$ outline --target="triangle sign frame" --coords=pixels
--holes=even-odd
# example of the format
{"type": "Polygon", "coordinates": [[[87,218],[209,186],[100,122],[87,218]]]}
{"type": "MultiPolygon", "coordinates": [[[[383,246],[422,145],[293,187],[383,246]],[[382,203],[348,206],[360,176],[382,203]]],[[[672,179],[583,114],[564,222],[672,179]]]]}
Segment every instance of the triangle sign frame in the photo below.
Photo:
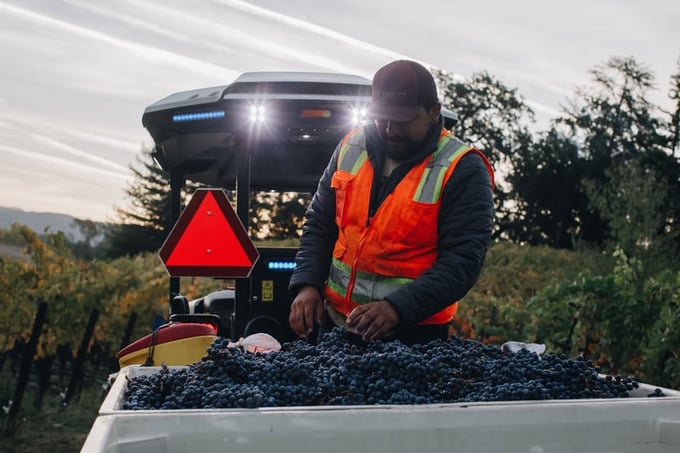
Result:
{"type": "Polygon", "coordinates": [[[241,221],[235,212],[225,192],[220,189],[197,189],[174,226],[159,252],[159,256],[169,275],[173,277],[188,277],[248,278],[259,257],[259,252],[253,243],[241,221]]]}

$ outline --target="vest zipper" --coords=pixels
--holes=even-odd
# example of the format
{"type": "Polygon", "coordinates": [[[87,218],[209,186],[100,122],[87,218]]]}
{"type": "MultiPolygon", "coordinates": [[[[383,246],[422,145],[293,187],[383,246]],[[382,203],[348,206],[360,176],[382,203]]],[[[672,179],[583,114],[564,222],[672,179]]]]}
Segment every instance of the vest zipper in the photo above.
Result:
{"type": "MultiPolygon", "coordinates": [[[[369,232],[367,228],[362,235],[360,240],[352,263],[350,275],[350,280],[348,285],[346,299],[345,298],[346,305],[345,312],[349,314],[349,310],[351,303],[351,298],[356,279],[357,267],[358,262],[362,247],[369,232]]],[[[367,221],[366,226],[368,228],[370,223],[370,217],[367,221]]]]}

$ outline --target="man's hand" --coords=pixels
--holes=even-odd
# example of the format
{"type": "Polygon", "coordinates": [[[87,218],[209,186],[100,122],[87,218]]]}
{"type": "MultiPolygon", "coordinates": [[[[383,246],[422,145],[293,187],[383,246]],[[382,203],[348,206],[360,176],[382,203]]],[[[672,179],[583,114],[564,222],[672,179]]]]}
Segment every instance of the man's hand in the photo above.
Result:
{"type": "Polygon", "coordinates": [[[289,323],[291,328],[295,334],[302,338],[307,338],[307,335],[313,331],[315,326],[320,324],[323,311],[323,305],[321,296],[317,288],[312,286],[305,286],[300,290],[292,303],[289,315],[289,323]]]}
{"type": "Polygon", "coordinates": [[[382,300],[358,306],[348,316],[346,322],[348,326],[354,328],[357,332],[361,334],[364,341],[379,339],[396,328],[399,323],[399,316],[390,303],[386,300],[382,300]]]}

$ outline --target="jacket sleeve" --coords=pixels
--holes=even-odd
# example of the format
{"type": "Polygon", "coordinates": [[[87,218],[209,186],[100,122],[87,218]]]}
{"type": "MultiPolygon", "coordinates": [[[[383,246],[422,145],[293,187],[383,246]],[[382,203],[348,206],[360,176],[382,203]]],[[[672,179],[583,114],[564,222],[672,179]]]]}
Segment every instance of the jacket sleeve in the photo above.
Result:
{"type": "Polygon", "coordinates": [[[494,210],[491,181],[490,176],[481,157],[474,153],[469,153],[460,160],[443,191],[438,222],[438,255],[434,266],[409,284],[390,294],[386,298],[399,314],[401,325],[405,327],[413,325],[423,320],[463,297],[478,279],[484,262],[492,233],[494,210]]]}
{"type": "Polygon", "coordinates": [[[289,283],[289,290],[295,294],[303,286],[311,285],[317,287],[321,293],[329,272],[333,248],[338,236],[338,230],[335,220],[335,193],[331,186],[332,176],[337,167],[337,155],[341,144],[338,144],[320,180],[316,191],[306,212],[299,248],[295,258],[296,266],[289,283]]]}

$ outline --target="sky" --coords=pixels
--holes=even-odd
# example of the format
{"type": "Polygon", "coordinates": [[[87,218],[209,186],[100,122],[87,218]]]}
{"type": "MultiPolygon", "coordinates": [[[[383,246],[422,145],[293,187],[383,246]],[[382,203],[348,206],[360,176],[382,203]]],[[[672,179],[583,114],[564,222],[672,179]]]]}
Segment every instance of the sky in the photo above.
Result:
{"type": "Polygon", "coordinates": [[[154,144],[140,122],[145,107],[175,92],[230,83],[242,72],[269,70],[340,72],[370,77],[381,66],[397,58],[408,58],[466,77],[484,70],[526,98],[541,125],[558,115],[577,87],[588,84],[591,70],[614,56],[631,56],[654,71],[657,88],[650,99],[664,106],[671,74],[677,72],[680,53],[680,3],[676,0],[573,0],[567,3],[545,0],[478,0],[474,2],[453,0],[390,1],[378,0],[286,0],[0,0],[0,205],[30,211],[62,213],[98,221],[115,221],[115,207],[128,207],[125,191],[132,179],[130,170],[143,148],[154,144]]]}

